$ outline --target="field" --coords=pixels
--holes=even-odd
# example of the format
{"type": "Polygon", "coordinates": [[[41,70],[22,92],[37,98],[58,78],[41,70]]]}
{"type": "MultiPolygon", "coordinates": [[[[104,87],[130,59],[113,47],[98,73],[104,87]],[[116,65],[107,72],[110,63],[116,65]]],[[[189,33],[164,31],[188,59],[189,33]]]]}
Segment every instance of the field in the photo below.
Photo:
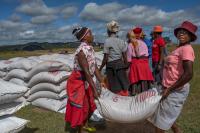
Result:
{"type": "MultiPolygon", "coordinates": [[[[181,115],[178,120],[178,124],[182,129],[184,133],[200,133],[200,101],[199,97],[200,91],[200,68],[199,70],[200,64],[200,46],[193,46],[195,53],[196,59],[194,65],[194,76],[191,82],[191,88],[189,96],[186,102],[181,115]]],[[[22,132],[23,133],[64,133],[64,116],[65,115],[56,113],[42,109],[32,106],[27,106],[16,113],[16,116],[26,119],[30,121],[27,126],[22,132]]],[[[137,133],[144,132],[149,133],[152,131],[152,127],[147,123],[132,124],[124,125],[126,124],[109,123],[108,121],[106,129],[100,129],[96,132],[99,133],[137,133]]],[[[7,59],[13,57],[19,56],[23,56],[27,57],[28,56],[46,54],[50,52],[46,50],[47,51],[25,52],[19,52],[21,51],[13,52],[4,52],[0,53],[0,57],[4,59],[7,59]]],[[[58,49],[51,51],[52,52],[58,52],[64,50],[62,49],[58,49]]],[[[72,52],[74,50],[72,49],[67,49],[67,50],[72,52]]]]}

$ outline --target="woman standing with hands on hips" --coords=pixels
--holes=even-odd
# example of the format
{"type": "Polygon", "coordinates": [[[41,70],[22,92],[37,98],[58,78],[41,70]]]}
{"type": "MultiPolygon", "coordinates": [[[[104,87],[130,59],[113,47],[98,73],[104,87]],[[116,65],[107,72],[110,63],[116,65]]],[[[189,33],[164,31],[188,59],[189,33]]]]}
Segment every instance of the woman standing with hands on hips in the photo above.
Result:
{"type": "Polygon", "coordinates": [[[180,114],[184,103],[189,93],[190,86],[188,82],[192,79],[193,75],[193,64],[195,57],[193,49],[190,43],[196,40],[198,36],[194,35],[197,30],[197,26],[192,23],[188,21],[184,21],[181,26],[177,28],[174,30],[174,34],[177,38],[179,40],[179,44],[177,48],[170,54],[166,57],[164,64],[162,86],[163,84],[162,93],[162,99],[160,104],[156,112],[155,113],[149,120],[156,128],[156,133],[164,133],[166,129],[167,130],[172,129],[174,133],[181,133],[181,132],[180,128],[176,125],[176,120],[180,114]]]}
{"type": "Polygon", "coordinates": [[[68,101],[66,107],[66,112],[65,119],[66,123],[69,123],[70,127],[69,131],[70,133],[74,133],[81,132],[82,128],[96,108],[96,106],[94,102],[94,98],[98,98],[99,95],[96,89],[94,82],[92,78],[95,75],[101,84],[101,86],[105,87],[104,83],[103,82],[103,77],[101,76],[96,64],[95,55],[94,49],[93,48],[91,44],[93,43],[93,37],[92,33],[90,29],[86,27],[81,27],[73,30],[73,34],[81,43],[79,47],[77,49],[75,53],[74,64],[74,68],[71,75],[70,76],[67,83],[67,87],[68,101]]]}

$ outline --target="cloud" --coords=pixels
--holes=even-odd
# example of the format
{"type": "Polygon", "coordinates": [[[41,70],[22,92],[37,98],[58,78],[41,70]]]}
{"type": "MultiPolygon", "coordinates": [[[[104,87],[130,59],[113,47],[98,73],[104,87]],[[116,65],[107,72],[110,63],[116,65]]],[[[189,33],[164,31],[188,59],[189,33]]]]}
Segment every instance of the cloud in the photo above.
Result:
{"type": "Polygon", "coordinates": [[[24,14],[33,18],[31,18],[31,23],[36,24],[48,24],[54,21],[55,19],[60,18],[61,15],[64,19],[67,19],[76,14],[77,10],[77,7],[73,6],[61,5],[63,6],[53,7],[49,7],[42,1],[44,0],[21,0],[21,5],[16,8],[16,11],[19,13],[24,14]]]}
{"type": "Polygon", "coordinates": [[[34,32],[35,34],[34,30],[28,30],[24,32],[21,32],[19,35],[23,38],[27,38],[27,39],[32,37],[33,35],[34,37],[34,32]]]}
{"type": "Polygon", "coordinates": [[[57,9],[53,8],[51,8],[47,7],[45,3],[41,0],[29,0],[31,1],[26,0],[21,2],[23,4],[16,8],[16,11],[30,16],[35,16],[46,15],[50,15],[55,14],[59,11],[57,9]]]}
{"type": "Polygon", "coordinates": [[[14,13],[15,14],[13,14],[9,17],[9,21],[10,20],[14,22],[18,22],[21,21],[21,17],[18,15],[14,13]]]}
{"type": "Polygon", "coordinates": [[[73,6],[69,7],[68,5],[68,7],[64,7],[61,11],[61,13],[64,19],[65,18],[66,19],[76,14],[77,12],[77,7],[73,6]]]}
{"type": "Polygon", "coordinates": [[[194,14],[194,11],[182,10],[178,10],[170,12],[167,12],[163,10],[148,6],[142,5],[127,6],[119,4],[120,3],[109,3],[101,5],[97,5],[96,3],[88,3],[84,8],[80,14],[80,18],[83,20],[93,21],[100,22],[107,22],[112,20],[116,20],[123,24],[129,24],[141,26],[151,26],[159,24],[169,27],[174,27],[181,23],[181,22],[185,20],[189,20],[196,23],[200,21],[200,17],[198,16],[197,18],[197,14],[194,14]]]}
{"type": "Polygon", "coordinates": [[[24,22],[15,22],[8,20],[2,20],[4,21],[0,21],[0,31],[14,31],[18,32],[19,31],[23,31],[29,28],[33,28],[34,26],[32,24],[24,22]]]}
{"type": "Polygon", "coordinates": [[[89,3],[87,4],[86,4],[83,10],[80,14],[80,16],[83,20],[98,21],[109,21],[113,19],[116,19],[116,12],[120,11],[124,6],[120,4],[116,3],[110,3],[102,5],[98,5],[95,3],[89,3]]]}
{"type": "Polygon", "coordinates": [[[31,23],[36,24],[48,24],[54,21],[54,19],[55,21],[57,17],[53,15],[44,15],[42,16],[38,16],[31,18],[31,23]]]}
{"type": "Polygon", "coordinates": [[[57,27],[53,25],[47,25],[49,26],[43,25],[40,26],[22,22],[2,21],[0,23],[0,45],[5,44],[3,45],[16,44],[22,44],[30,42],[64,42],[71,41],[75,40],[75,39],[71,32],[72,32],[72,29],[79,24],[65,25],[61,27],[57,27]]]}

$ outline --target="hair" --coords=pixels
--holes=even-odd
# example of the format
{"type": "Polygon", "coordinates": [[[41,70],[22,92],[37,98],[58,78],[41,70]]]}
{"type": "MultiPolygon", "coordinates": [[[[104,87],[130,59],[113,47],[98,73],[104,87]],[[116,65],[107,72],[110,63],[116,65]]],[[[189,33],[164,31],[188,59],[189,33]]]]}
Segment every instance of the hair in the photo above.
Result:
{"type": "Polygon", "coordinates": [[[107,29],[107,33],[109,37],[113,34],[116,35],[117,33],[118,32],[113,32],[107,29]]]}
{"type": "Polygon", "coordinates": [[[73,29],[72,33],[79,41],[83,41],[82,40],[86,34],[89,29],[90,28],[84,27],[78,27],[74,29],[73,29]]]}

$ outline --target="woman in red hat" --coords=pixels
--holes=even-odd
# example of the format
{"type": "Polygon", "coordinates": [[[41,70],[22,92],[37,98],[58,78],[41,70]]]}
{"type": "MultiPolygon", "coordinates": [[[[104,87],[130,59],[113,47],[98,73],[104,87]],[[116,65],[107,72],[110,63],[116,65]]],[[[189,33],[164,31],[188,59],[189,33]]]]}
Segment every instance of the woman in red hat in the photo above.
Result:
{"type": "Polygon", "coordinates": [[[129,78],[131,85],[130,89],[131,95],[134,95],[140,93],[149,89],[150,87],[150,82],[154,80],[153,79],[152,73],[149,66],[148,57],[148,49],[146,44],[141,40],[140,39],[142,31],[142,28],[138,27],[134,29],[129,34],[129,42],[127,54],[127,57],[129,64],[130,62],[129,78]],[[130,35],[133,34],[135,35],[130,35]]]}
{"type": "Polygon", "coordinates": [[[184,21],[182,25],[174,30],[174,34],[177,38],[179,41],[179,46],[170,54],[166,57],[164,64],[162,86],[163,84],[162,91],[162,99],[160,104],[156,112],[155,113],[149,120],[155,125],[156,129],[156,133],[163,133],[171,128],[174,132],[175,133],[181,133],[181,131],[176,124],[176,120],[180,114],[184,103],[189,93],[190,86],[189,83],[193,76],[193,64],[195,57],[193,49],[190,43],[196,40],[198,36],[194,35],[197,30],[197,26],[188,21],[184,21]]]}
{"type": "Polygon", "coordinates": [[[153,31],[153,37],[152,54],[152,58],[153,74],[155,79],[155,83],[161,84],[161,67],[162,69],[164,55],[165,43],[164,39],[162,38],[162,34],[163,30],[162,26],[158,25],[156,26],[154,26],[153,31]]]}
{"type": "Polygon", "coordinates": [[[77,49],[75,53],[74,64],[74,69],[68,80],[67,85],[68,103],[67,101],[66,110],[65,121],[70,124],[70,130],[69,128],[70,133],[74,133],[81,132],[81,128],[96,108],[96,106],[94,102],[94,97],[97,99],[98,95],[93,79],[91,78],[95,75],[100,82],[102,86],[105,86],[103,82],[103,79],[97,67],[95,59],[95,53],[93,48],[91,44],[92,44],[93,40],[93,36],[90,29],[86,27],[80,27],[82,28],[77,28],[72,31],[74,32],[72,32],[81,43],[79,47],[77,49]]]}

